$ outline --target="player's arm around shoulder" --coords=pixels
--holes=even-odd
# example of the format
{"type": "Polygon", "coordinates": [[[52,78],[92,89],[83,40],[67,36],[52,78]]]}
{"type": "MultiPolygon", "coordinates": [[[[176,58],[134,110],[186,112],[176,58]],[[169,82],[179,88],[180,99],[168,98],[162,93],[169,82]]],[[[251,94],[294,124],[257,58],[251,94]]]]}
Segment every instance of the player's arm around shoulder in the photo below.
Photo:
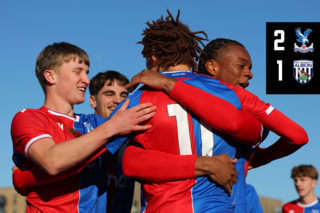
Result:
{"type": "MultiPolygon", "coordinates": [[[[258,120],[248,113],[238,109],[229,101],[225,100],[228,96],[225,94],[222,98],[216,93],[225,90],[227,90],[230,95],[229,89],[226,89],[225,86],[221,86],[220,82],[209,77],[200,75],[195,78],[191,78],[183,82],[177,82],[170,94],[170,98],[188,107],[193,112],[209,125],[217,130],[229,135],[237,142],[243,144],[252,145],[256,144],[260,137],[262,128],[261,124],[258,120]],[[197,101],[193,100],[196,94],[197,101]]],[[[233,94],[232,96],[233,100],[235,98],[233,94]]]]}
{"type": "Polygon", "coordinates": [[[161,90],[170,95],[171,91],[175,85],[177,81],[177,80],[174,79],[161,74],[161,73],[155,71],[147,70],[143,70],[143,71],[139,73],[132,78],[130,83],[124,86],[131,92],[137,87],[139,83],[145,84],[157,90],[161,90]]]}
{"type": "MultiPolygon", "coordinates": [[[[97,149],[97,143],[88,143],[93,136],[89,136],[88,139],[84,138],[79,138],[66,141],[62,143],[56,144],[53,138],[52,132],[49,130],[50,122],[46,117],[45,113],[40,110],[31,110],[23,110],[16,115],[13,120],[11,131],[14,149],[16,153],[20,154],[28,158],[46,172],[51,175],[55,175],[74,166],[79,161],[84,159],[92,150],[91,145],[97,149]]],[[[103,144],[103,140],[100,135],[96,137],[101,137],[100,143],[103,144]]],[[[109,136],[105,136],[106,139],[109,136]]]]}
{"type": "MultiPolygon", "coordinates": [[[[110,120],[104,123],[89,133],[77,138],[69,140],[56,144],[52,138],[41,138],[38,140],[32,141],[34,142],[28,146],[26,153],[26,157],[30,158],[32,161],[45,171],[51,175],[55,175],[74,167],[88,157],[97,150],[102,148],[103,146],[110,137],[120,134],[126,134],[131,132],[149,129],[151,126],[138,125],[142,122],[154,116],[154,111],[156,108],[149,103],[137,106],[128,110],[125,110],[128,105],[129,101],[127,101],[115,116],[110,120]]],[[[27,121],[23,126],[30,128],[27,121]]],[[[24,134],[28,134],[27,130],[24,134]]]]}

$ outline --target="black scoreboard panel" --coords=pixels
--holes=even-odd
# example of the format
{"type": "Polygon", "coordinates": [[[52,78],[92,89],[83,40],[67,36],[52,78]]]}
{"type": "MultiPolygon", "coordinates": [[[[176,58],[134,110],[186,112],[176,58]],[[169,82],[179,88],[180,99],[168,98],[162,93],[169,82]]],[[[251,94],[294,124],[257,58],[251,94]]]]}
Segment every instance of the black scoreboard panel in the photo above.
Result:
{"type": "Polygon", "coordinates": [[[268,22],[266,26],[266,88],[267,94],[320,94],[320,22],[268,22]]]}

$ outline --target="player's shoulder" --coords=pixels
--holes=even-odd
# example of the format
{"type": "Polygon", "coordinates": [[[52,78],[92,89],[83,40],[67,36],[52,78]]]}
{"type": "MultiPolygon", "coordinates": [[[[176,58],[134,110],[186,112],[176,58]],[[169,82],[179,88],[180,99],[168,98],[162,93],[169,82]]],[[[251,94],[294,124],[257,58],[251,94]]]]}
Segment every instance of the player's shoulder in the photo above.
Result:
{"type": "Polygon", "coordinates": [[[251,192],[255,191],[255,189],[252,185],[248,184],[246,184],[246,186],[247,192],[251,192]]]}
{"type": "Polygon", "coordinates": [[[309,207],[313,209],[315,209],[320,210],[320,199],[318,196],[317,200],[316,200],[312,203],[306,206],[306,208],[309,207]]]}
{"type": "Polygon", "coordinates": [[[320,199],[319,196],[315,205],[316,209],[320,210],[320,199]]]}
{"type": "MultiPolygon", "coordinates": [[[[128,98],[129,98],[130,102],[129,103],[128,109],[133,107],[139,105],[140,103],[141,96],[146,96],[146,94],[151,95],[150,91],[156,92],[160,92],[159,91],[152,88],[146,85],[143,85],[143,86],[136,90],[131,94],[130,94],[128,98]]],[[[124,103],[124,99],[118,106],[123,104],[124,103]]]]}
{"type": "Polygon", "coordinates": [[[208,82],[212,82],[217,84],[221,84],[220,80],[215,79],[210,76],[202,74],[197,73],[193,73],[195,74],[189,79],[192,80],[190,79],[195,80],[202,80],[208,82]]]}
{"type": "Polygon", "coordinates": [[[47,116],[47,110],[43,109],[45,108],[41,108],[39,109],[23,109],[18,112],[14,117],[11,124],[11,131],[15,133],[23,131],[28,127],[33,126],[33,127],[38,126],[40,126],[46,123],[48,119],[47,116]]]}
{"type": "Polygon", "coordinates": [[[287,203],[284,204],[282,208],[283,208],[284,212],[288,211],[288,213],[290,209],[291,210],[297,207],[298,207],[297,200],[292,200],[294,201],[291,201],[287,203]]]}
{"type": "MultiPolygon", "coordinates": [[[[223,89],[224,90],[233,90],[231,86],[229,89],[229,84],[219,80],[215,79],[210,76],[205,75],[201,74],[194,74],[194,76],[190,78],[184,80],[183,82],[201,88],[203,87],[208,88],[214,88],[219,90],[223,89]]],[[[230,85],[232,86],[231,83],[230,85]]]]}
{"type": "Polygon", "coordinates": [[[76,121],[77,122],[90,120],[95,119],[105,119],[100,116],[96,114],[81,114],[75,113],[75,117],[77,118],[76,121]]]}
{"type": "Polygon", "coordinates": [[[86,126],[87,125],[91,128],[92,126],[92,129],[95,128],[106,121],[107,119],[104,118],[96,114],[75,114],[76,118],[76,120],[74,124],[75,125],[79,124],[82,125],[82,124],[86,126]]]}
{"type": "Polygon", "coordinates": [[[297,205],[297,200],[293,200],[293,201],[288,202],[283,205],[284,206],[288,206],[297,205]]]}
{"type": "Polygon", "coordinates": [[[27,108],[23,109],[16,113],[16,114],[13,119],[13,120],[20,119],[18,120],[23,119],[33,118],[42,117],[46,117],[46,115],[47,111],[43,107],[39,109],[31,109],[27,108]]]}

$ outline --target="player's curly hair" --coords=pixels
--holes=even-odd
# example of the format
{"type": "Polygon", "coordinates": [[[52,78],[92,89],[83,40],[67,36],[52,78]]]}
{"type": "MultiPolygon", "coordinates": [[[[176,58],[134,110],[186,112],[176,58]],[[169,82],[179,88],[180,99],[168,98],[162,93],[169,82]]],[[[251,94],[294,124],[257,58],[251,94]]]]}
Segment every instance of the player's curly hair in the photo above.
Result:
{"type": "Polygon", "coordinates": [[[228,51],[227,47],[231,45],[238,45],[244,47],[242,44],[234,40],[226,39],[222,38],[218,38],[209,42],[206,46],[206,48],[202,51],[206,54],[202,54],[202,52],[200,56],[201,59],[198,64],[199,69],[199,73],[206,75],[210,75],[209,74],[206,69],[205,66],[206,61],[212,59],[216,61],[219,61],[220,57],[228,51]]]}
{"type": "Polygon", "coordinates": [[[207,34],[203,31],[191,32],[188,26],[180,22],[179,18],[180,10],[178,10],[178,14],[175,20],[168,9],[167,11],[169,15],[164,20],[162,15],[160,20],[159,19],[151,24],[148,20],[147,24],[149,28],[146,28],[143,32],[144,38],[139,43],[143,44],[144,46],[142,53],[145,58],[147,59],[153,55],[155,55],[159,60],[150,68],[157,66],[161,66],[166,69],[171,66],[175,66],[179,64],[185,64],[192,68],[192,71],[197,71],[198,69],[196,62],[195,63],[194,58],[197,62],[200,58],[199,53],[205,54],[199,46],[198,42],[202,44],[203,48],[205,46],[202,42],[202,40],[207,40],[207,34]],[[199,33],[205,34],[206,38],[203,38],[195,35],[199,33]]]}
{"type": "Polygon", "coordinates": [[[292,169],[291,178],[292,178],[301,177],[299,176],[305,177],[303,176],[309,177],[313,179],[318,179],[318,173],[316,169],[311,165],[299,165],[301,166],[297,166],[292,169]]]}

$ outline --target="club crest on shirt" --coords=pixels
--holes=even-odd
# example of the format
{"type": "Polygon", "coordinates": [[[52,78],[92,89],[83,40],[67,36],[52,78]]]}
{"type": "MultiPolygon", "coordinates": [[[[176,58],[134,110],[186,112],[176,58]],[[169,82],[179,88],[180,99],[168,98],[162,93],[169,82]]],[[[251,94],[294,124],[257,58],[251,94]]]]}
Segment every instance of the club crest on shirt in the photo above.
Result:
{"type": "Polygon", "coordinates": [[[88,132],[92,131],[94,129],[91,123],[83,122],[85,123],[83,123],[85,127],[86,127],[88,132]]]}
{"type": "Polygon", "coordinates": [[[312,52],[314,51],[313,44],[312,42],[308,48],[306,44],[307,43],[309,43],[308,35],[312,32],[312,30],[308,28],[305,32],[304,30],[304,34],[301,33],[301,28],[298,28],[294,31],[296,32],[296,36],[299,38],[296,40],[302,44],[300,48],[295,42],[294,45],[294,52],[298,52],[303,53],[312,52]]]}
{"type": "Polygon", "coordinates": [[[297,82],[304,84],[308,83],[312,78],[314,74],[313,67],[313,61],[311,60],[296,60],[294,61],[293,62],[293,75],[297,82]]]}
{"type": "Polygon", "coordinates": [[[83,135],[82,133],[71,128],[68,128],[68,129],[70,132],[74,137],[75,138],[77,138],[83,135]]]}

